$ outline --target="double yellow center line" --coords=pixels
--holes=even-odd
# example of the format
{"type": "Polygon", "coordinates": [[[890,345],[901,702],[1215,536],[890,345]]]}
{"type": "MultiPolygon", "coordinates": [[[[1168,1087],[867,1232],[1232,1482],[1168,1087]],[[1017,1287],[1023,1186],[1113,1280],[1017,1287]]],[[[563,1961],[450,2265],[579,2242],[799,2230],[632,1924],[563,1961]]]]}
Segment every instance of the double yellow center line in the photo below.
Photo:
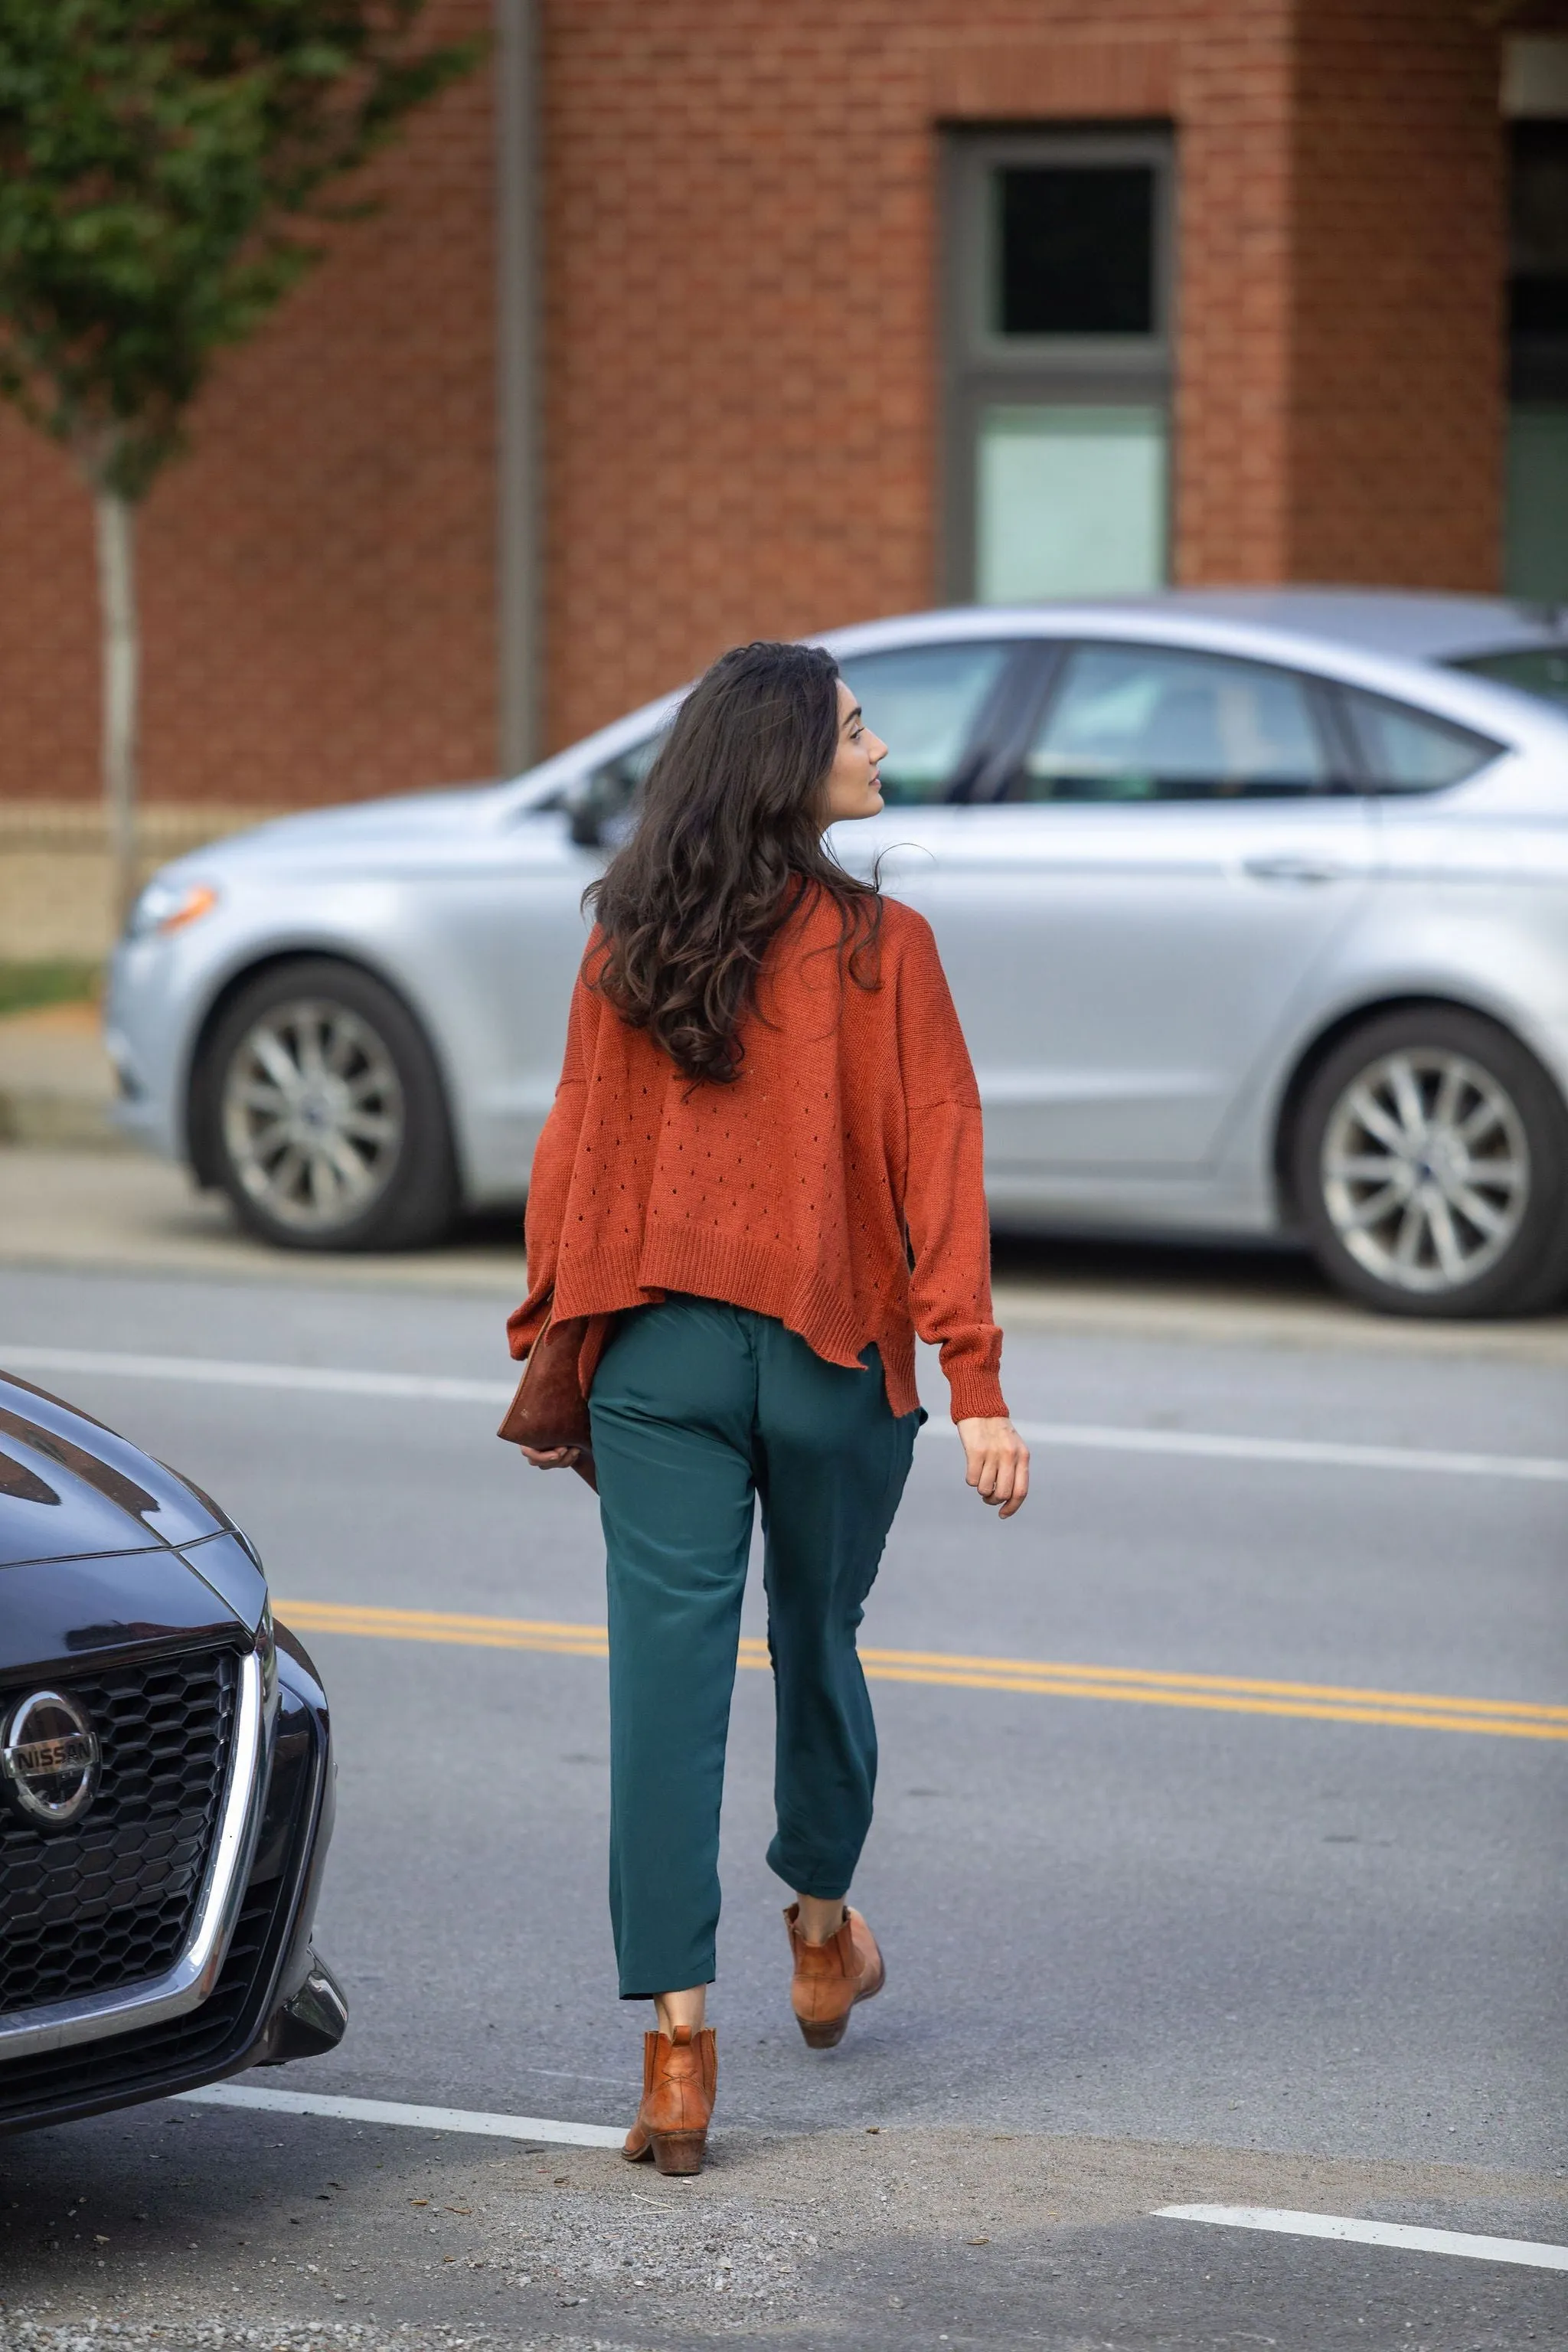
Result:
{"type": "MultiPolygon", "coordinates": [[[[1227,1713],[1285,1717],[1534,1739],[1568,1741],[1568,1706],[1259,1679],[931,1652],[863,1648],[859,1654],[868,1679],[1036,1696],[1100,1700],[1227,1713]]],[[[599,1659],[608,1656],[604,1626],[283,1599],[275,1604],[281,1619],[298,1632],[515,1650],[599,1659]]],[[[739,1663],[742,1669],[768,1669],[766,1643],[750,1636],[740,1643],[739,1663]]]]}

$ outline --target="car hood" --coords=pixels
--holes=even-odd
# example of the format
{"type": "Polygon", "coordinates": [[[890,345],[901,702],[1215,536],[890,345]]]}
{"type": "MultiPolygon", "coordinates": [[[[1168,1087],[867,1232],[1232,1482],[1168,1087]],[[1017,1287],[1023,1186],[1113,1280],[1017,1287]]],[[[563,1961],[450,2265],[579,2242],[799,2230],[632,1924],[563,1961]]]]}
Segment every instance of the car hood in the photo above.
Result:
{"type": "Polygon", "coordinates": [[[0,1373],[0,1568],[19,1562],[189,1543],[232,1531],[233,1523],[218,1506],[192,1484],[89,1416],[14,1375],[0,1373]]]}
{"type": "Polygon", "coordinates": [[[407,794],[300,813],[222,839],[181,861],[181,865],[236,865],[253,861],[289,863],[299,852],[313,858],[321,854],[374,852],[376,848],[439,843],[463,835],[493,830],[504,818],[504,799],[495,785],[484,785],[407,794]]]}
{"type": "Polygon", "coordinates": [[[265,1581],[253,1550],[220,1507],[188,1481],[94,1419],[12,1375],[0,1374],[0,1672],[78,1648],[117,1647],[205,1627],[256,1632],[265,1603],[265,1581]]]}

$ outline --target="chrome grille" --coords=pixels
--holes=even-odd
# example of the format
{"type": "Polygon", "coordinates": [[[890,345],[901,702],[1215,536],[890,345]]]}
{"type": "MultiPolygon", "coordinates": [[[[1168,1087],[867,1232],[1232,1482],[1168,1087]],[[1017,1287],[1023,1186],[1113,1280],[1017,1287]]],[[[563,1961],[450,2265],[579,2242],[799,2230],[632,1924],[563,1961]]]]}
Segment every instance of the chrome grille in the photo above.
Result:
{"type": "Polygon", "coordinates": [[[89,1712],[101,1746],[99,1794],[79,1824],[48,1832],[0,1810],[0,2016],[132,1986],[174,1967],[189,1941],[229,1762],[238,1663],[235,1651],[211,1649],[85,1675],[51,1673],[48,1685],[75,1697],[89,1712]]]}

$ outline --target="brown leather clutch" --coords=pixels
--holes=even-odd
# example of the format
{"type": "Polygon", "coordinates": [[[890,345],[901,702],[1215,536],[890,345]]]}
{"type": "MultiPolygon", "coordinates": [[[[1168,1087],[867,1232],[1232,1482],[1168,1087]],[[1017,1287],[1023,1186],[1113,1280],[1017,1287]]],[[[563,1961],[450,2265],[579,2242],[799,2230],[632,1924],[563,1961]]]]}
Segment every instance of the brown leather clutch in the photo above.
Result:
{"type": "Polygon", "coordinates": [[[497,1433],[504,1441],[540,1451],[577,1448],[577,1457],[571,1466],[597,1493],[589,1411],[578,1377],[578,1360],[586,1333],[588,1318],[557,1318],[552,1314],[529,1352],[517,1389],[497,1433]]]}

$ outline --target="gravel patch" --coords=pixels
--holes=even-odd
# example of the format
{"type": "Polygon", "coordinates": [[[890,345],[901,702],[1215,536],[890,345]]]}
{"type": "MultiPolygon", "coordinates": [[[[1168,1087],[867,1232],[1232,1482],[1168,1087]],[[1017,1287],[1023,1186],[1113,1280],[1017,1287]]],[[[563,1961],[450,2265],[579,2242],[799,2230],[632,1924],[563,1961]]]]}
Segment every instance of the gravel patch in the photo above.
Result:
{"type": "MultiPolygon", "coordinates": [[[[795,2221],[734,2199],[703,2198],[689,2206],[659,2207],[651,2197],[644,2211],[629,2212],[625,2191],[611,2210],[584,2200],[519,2198],[505,2215],[502,2242],[489,2232],[489,2266],[515,2285],[538,2283],[654,2290],[663,2298],[674,2293],[703,2299],[723,2297],[727,2305],[763,2306],[797,2291],[803,2269],[818,2254],[818,2236],[795,2221]]],[[[489,2222],[502,2219],[492,2206],[489,2222]]]]}
{"type": "MultiPolygon", "coordinates": [[[[120,2352],[496,2352],[500,2340],[489,2333],[443,2326],[405,2323],[391,2330],[354,2324],[195,2318],[147,2323],[94,2315],[84,2320],[56,2325],[43,2312],[0,2309],[0,2352],[105,2352],[105,2347],[120,2347],[120,2352]]],[[[636,2352],[636,2348],[598,2337],[554,2335],[525,2340],[507,2338],[506,2352],[636,2352]]]]}

